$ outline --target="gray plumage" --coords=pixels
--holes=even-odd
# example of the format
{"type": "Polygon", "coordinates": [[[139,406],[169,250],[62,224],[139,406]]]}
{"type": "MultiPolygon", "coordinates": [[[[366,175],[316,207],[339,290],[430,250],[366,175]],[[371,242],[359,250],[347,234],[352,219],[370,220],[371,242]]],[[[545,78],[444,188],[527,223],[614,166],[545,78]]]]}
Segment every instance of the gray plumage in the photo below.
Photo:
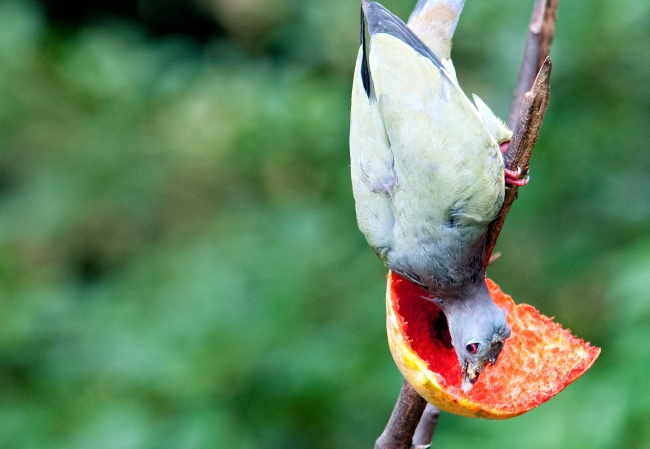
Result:
{"type": "MultiPolygon", "coordinates": [[[[498,139],[510,138],[509,130],[481,101],[479,107],[472,104],[459,87],[448,53],[442,60],[408,26],[378,3],[364,3],[362,7],[367,20],[370,42],[366,42],[362,19],[361,42],[353,84],[350,139],[351,171],[358,223],[368,242],[389,269],[422,286],[441,307],[447,316],[453,343],[463,368],[464,388],[468,390],[487,362],[495,362],[504,341],[509,334],[504,312],[496,307],[489,297],[482,267],[487,226],[497,215],[504,197],[504,167],[498,139]]],[[[418,15],[447,7],[459,15],[464,1],[455,0],[421,0],[410,20],[418,21],[418,15]]],[[[458,16],[440,22],[443,41],[438,47],[443,51],[449,46],[458,16]]],[[[429,29],[429,37],[437,35],[429,29]]]]}

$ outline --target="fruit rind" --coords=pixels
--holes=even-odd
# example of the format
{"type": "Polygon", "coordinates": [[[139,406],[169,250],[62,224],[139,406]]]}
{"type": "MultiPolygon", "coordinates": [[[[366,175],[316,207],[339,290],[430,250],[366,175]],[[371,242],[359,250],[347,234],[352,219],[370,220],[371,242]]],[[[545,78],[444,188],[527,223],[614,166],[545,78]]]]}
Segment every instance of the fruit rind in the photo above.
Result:
{"type": "Polygon", "coordinates": [[[522,414],[546,401],[559,392],[590,368],[598,357],[600,349],[589,345],[576,337],[572,336],[559,325],[543,315],[531,306],[524,304],[516,305],[510,297],[501,293],[498,286],[491,281],[487,280],[488,287],[493,298],[497,297],[496,303],[507,311],[508,318],[515,317],[518,324],[522,315],[532,323],[536,323],[555,332],[559,338],[571,338],[571,348],[578,352],[579,362],[570,370],[555,377],[553,389],[535,395],[517,407],[507,406],[498,408],[473,400],[458,388],[448,385],[443,376],[430,370],[428,364],[412,348],[403,331],[405,324],[397,312],[394,303],[393,282],[408,282],[389,272],[386,299],[388,340],[390,349],[397,367],[404,377],[422,397],[430,403],[447,412],[463,416],[498,420],[511,418],[522,414]]]}

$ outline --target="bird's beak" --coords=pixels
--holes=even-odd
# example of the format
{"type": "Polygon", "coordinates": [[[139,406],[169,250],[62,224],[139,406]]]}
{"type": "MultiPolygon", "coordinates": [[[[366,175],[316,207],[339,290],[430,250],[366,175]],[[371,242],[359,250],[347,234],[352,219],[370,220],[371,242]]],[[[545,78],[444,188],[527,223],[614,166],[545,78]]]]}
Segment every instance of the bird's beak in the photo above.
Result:
{"type": "Polygon", "coordinates": [[[491,365],[495,365],[503,346],[503,344],[499,342],[492,344],[490,349],[488,352],[487,356],[487,360],[491,365]]]}
{"type": "Polygon", "coordinates": [[[481,368],[475,366],[468,361],[463,365],[462,372],[462,388],[464,393],[468,393],[472,388],[473,384],[478,380],[479,375],[481,371],[481,368]]]}

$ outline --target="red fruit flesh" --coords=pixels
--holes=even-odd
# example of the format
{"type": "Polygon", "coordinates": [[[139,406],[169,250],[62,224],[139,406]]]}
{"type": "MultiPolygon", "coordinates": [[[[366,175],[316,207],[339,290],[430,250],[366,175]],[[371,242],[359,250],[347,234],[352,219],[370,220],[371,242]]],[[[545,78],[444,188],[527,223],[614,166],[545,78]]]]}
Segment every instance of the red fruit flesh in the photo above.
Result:
{"type": "Polygon", "coordinates": [[[487,366],[468,394],[462,393],[460,364],[452,346],[444,313],[432,302],[422,297],[427,295],[420,287],[391,273],[389,279],[390,294],[405,346],[425,362],[427,368],[438,380],[439,390],[436,397],[444,393],[453,404],[451,411],[457,412],[458,407],[468,406],[466,415],[500,419],[519,415],[548,400],[585,372],[594,363],[601,350],[577,338],[529,305],[517,305],[490,280],[486,281],[493,301],[507,312],[507,321],[513,331],[506,342],[495,366],[487,366]]]}

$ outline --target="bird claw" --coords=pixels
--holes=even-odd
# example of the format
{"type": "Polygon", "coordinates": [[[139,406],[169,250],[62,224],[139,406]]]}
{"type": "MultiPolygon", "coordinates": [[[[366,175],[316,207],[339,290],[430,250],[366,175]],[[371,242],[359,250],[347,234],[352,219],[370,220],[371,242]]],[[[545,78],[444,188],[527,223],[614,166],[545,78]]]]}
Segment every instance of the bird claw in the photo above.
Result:
{"type": "Polygon", "coordinates": [[[517,167],[517,170],[504,169],[505,177],[505,181],[506,185],[513,186],[522,186],[526,185],[529,181],[529,175],[524,178],[520,178],[522,171],[521,167],[517,167]]]}
{"type": "MultiPolygon", "coordinates": [[[[517,167],[517,170],[510,170],[504,167],[505,176],[505,180],[506,188],[509,188],[509,186],[522,186],[526,185],[529,181],[529,175],[521,179],[520,178],[522,171],[521,167],[517,167]]],[[[499,145],[502,152],[505,157],[510,141],[506,141],[499,145]]]]}

